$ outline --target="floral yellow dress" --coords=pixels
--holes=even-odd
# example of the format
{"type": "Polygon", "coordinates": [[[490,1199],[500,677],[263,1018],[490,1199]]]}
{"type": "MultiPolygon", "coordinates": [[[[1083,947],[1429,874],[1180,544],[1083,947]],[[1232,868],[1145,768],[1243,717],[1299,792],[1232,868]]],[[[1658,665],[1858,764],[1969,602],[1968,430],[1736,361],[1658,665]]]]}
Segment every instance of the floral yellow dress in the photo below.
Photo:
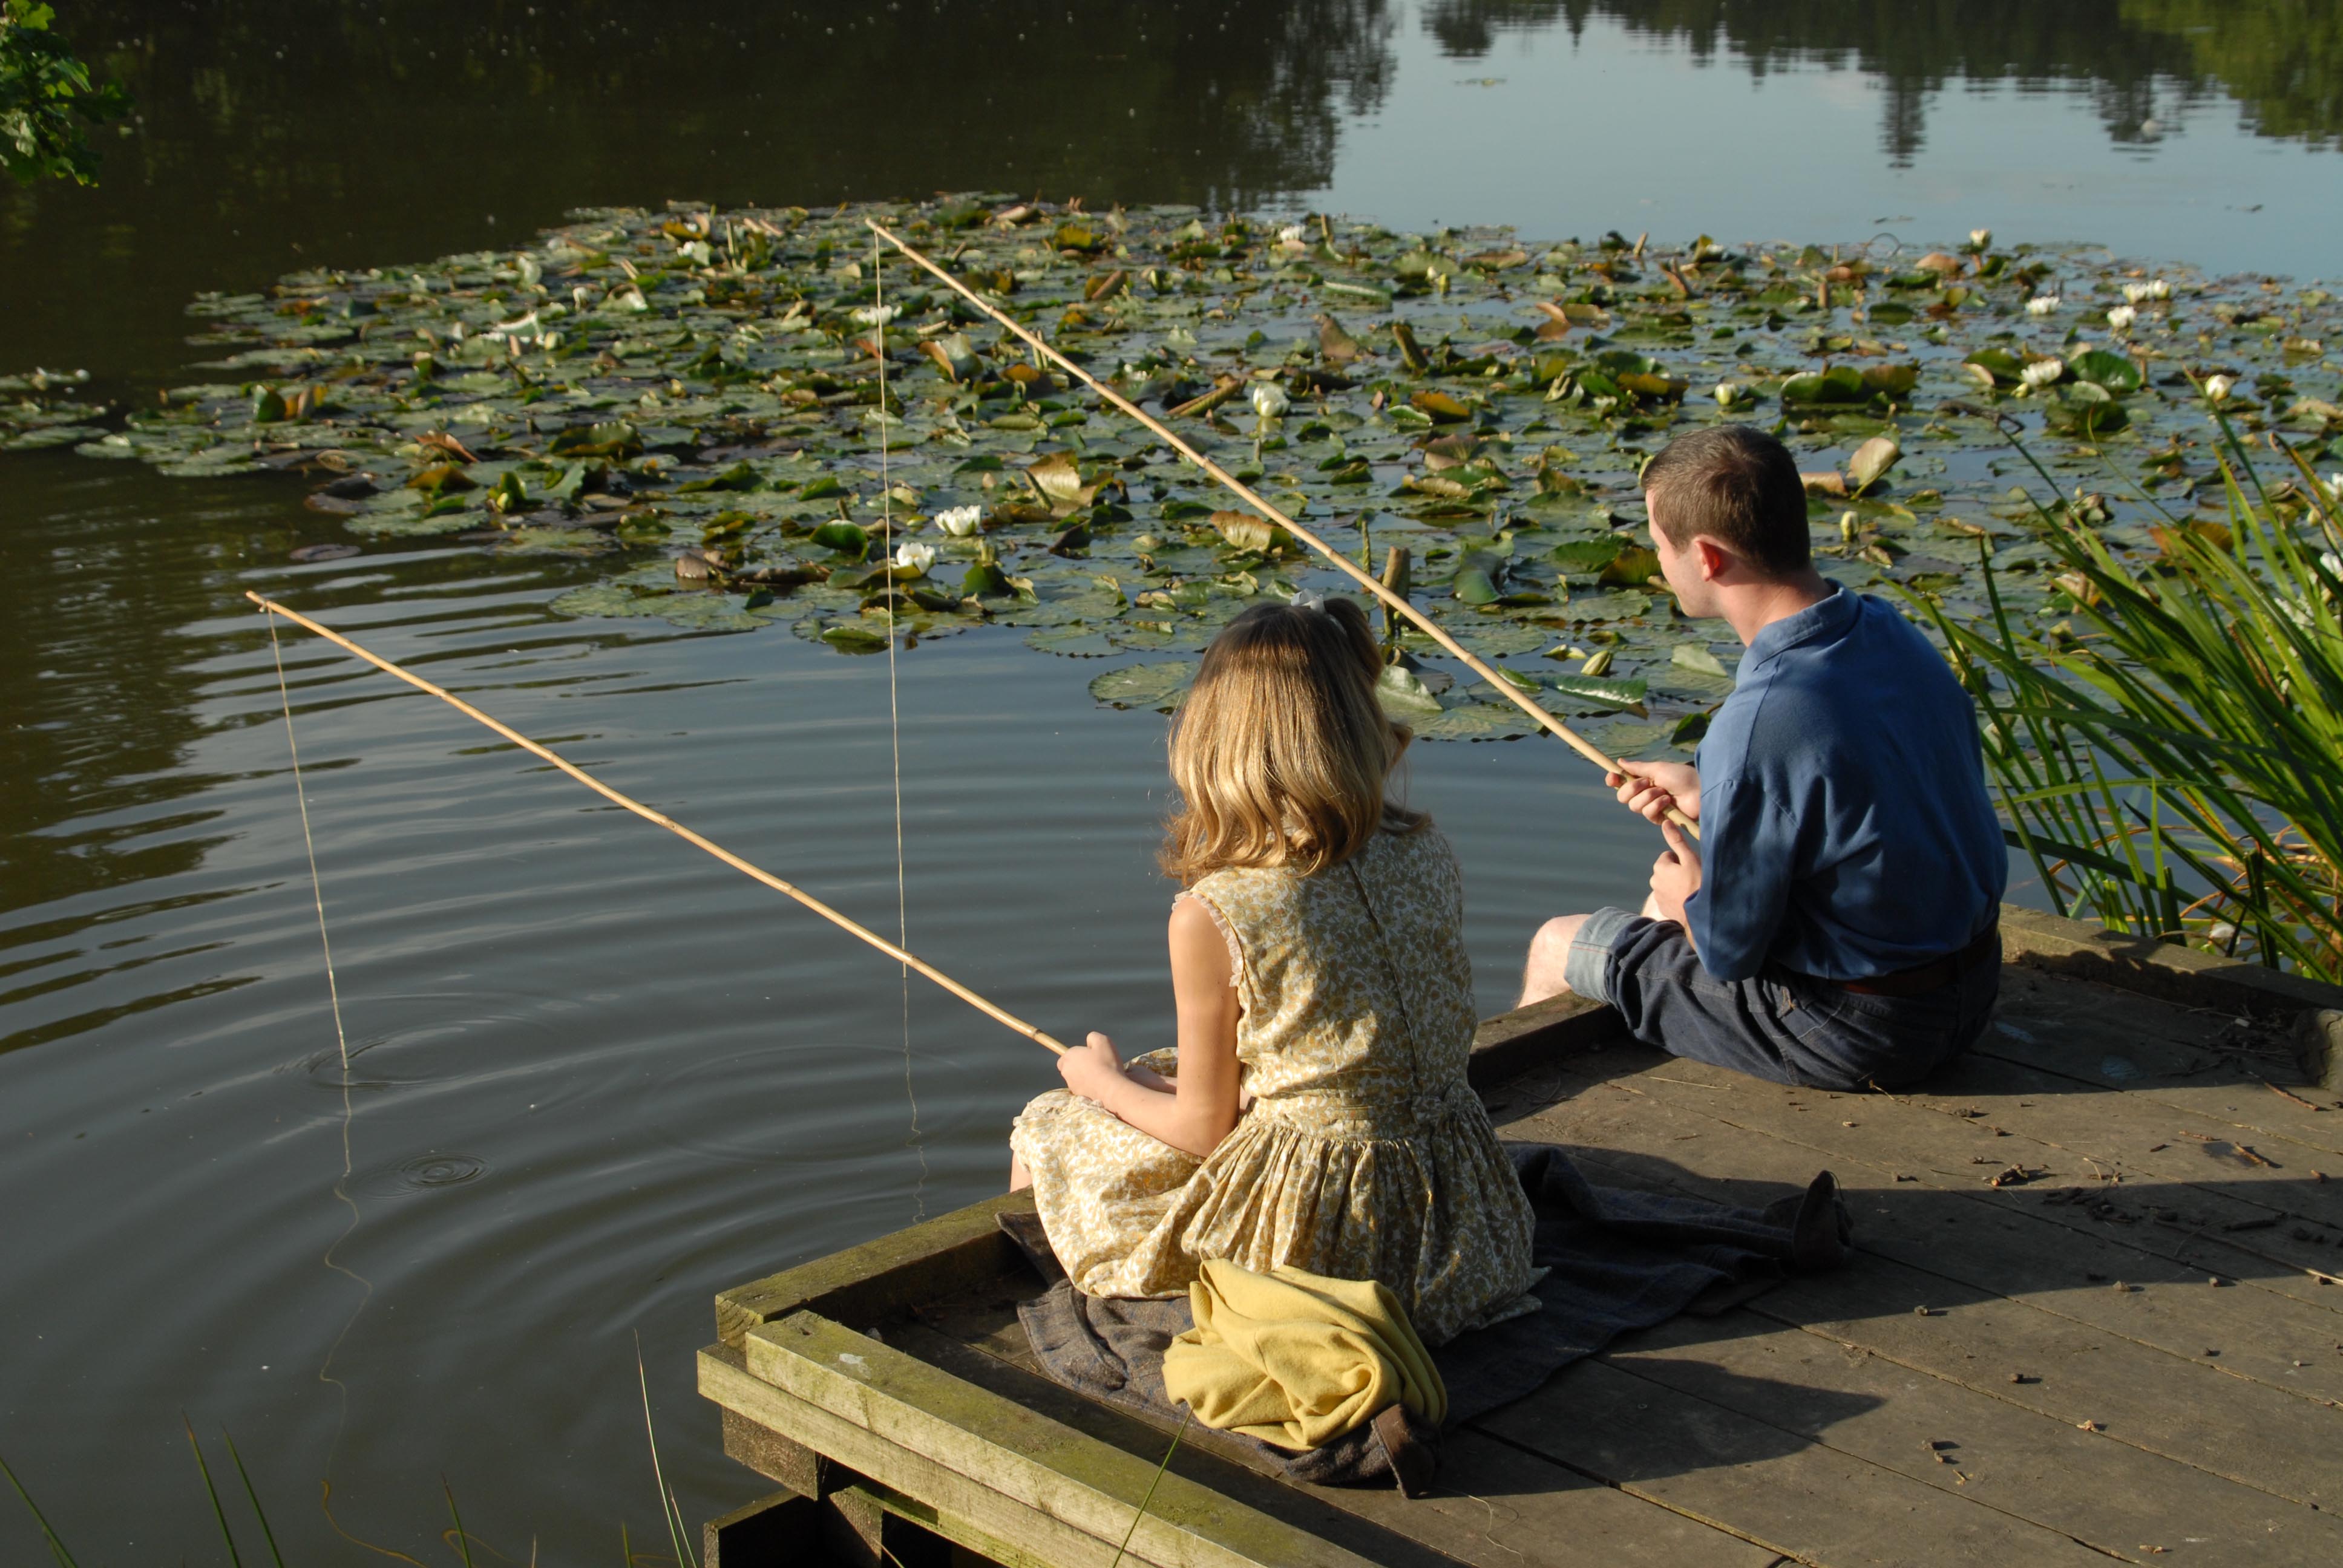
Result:
{"type": "MultiPolygon", "coordinates": [[[[1469,961],[1463,949],[1461,873],[1447,840],[1431,829],[1381,833],[1349,861],[1310,877],[1278,868],[1222,869],[1182,894],[1202,901],[1230,940],[1242,1010],[1237,1049],[1250,1108],[1218,1147],[1202,1161],[1130,1126],[1092,1102],[1059,1089],[1034,1099],[1015,1122],[1011,1143],[1031,1174],[1044,1229],[1076,1287],[1094,1296],[1157,1297],[1184,1293],[1205,1259],[1226,1259],[1258,1271],[1286,1264],[1332,1278],[1382,1281],[1397,1294],[1427,1343],[1533,1309],[1532,1210],[1464,1071],[1475,1025],[1469,961]]],[[[1169,1076],[1175,1052],[1141,1059],[1169,1076]]]]}

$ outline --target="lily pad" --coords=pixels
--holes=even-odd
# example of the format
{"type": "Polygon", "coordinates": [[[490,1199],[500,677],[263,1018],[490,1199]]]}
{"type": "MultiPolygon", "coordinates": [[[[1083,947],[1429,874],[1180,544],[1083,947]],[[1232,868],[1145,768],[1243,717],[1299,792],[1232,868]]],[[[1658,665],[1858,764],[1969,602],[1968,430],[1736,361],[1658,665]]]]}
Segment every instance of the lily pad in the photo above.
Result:
{"type": "Polygon", "coordinates": [[[1387,665],[1378,681],[1377,697],[1386,714],[1394,719],[1411,724],[1441,714],[1442,709],[1437,699],[1419,677],[1403,665],[1387,665]]]}
{"type": "Polygon", "coordinates": [[[1192,685],[1199,666],[1192,660],[1177,660],[1125,667],[1102,673],[1089,684],[1091,694],[1099,701],[1118,708],[1149,708],[1170,712],[1192,685]]]}

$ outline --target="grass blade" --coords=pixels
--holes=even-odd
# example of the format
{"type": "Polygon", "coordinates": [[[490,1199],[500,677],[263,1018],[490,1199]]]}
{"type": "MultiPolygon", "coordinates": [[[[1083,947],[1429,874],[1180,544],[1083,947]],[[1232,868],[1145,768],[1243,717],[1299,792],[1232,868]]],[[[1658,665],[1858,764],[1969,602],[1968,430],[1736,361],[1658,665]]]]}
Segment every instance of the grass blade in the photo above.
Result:
{"type": "Polygon", "coordinates": [[[59,1568],[78,1568],[75,1560],[4,1459],[0,1459],[0,1476],[5,1476],[33,1515],[59,1568]]]}
{"type": "Polygon", "coordinates": [[[687,1548],[686,1538],[689,1533],[684,1524],[680,1509],[664,1478],[649,1399],[647,1372],[644,1365],[638,1332],[635,1338],[639,1376],[646,1428],[662,1511],[669,1531],[678,1563],[698,1568],[698,1558],[687,1548]]]}
{"type": "Polygon", "coordinates": [[[273,1530],[231,1436],[223,1426],[223,1440],[229,1452],[250,1503],[260,1523],[275,1568],[285,1568],[284,1561],[273,1533],[273,1530]]]}
{"type": "Polygon", "coordinates": [[[465,1568],[474,1568],[468,1543],[468,1538],[464,1529],[451,1487],[443,1473],[443,1490],[453,1522],[456,1543],[465,1568]]]}
{"type": "Polygon", "coordinates": [[[183,1412],[183,1423],[217,1523],[222,1533],[233,1568],[242,1568],[241,1558],[198,1442],[189,1421],[183,1412]]]}
{"type": "Polygon", "coordinates": [[[1146,1515],[1159,1484],[1179,1446],[1192,1412],[1183,1406],[1182,1422],[1167,1449],[1109,1568],[1119,1568],[1140,1523],[1146,1515]]]}

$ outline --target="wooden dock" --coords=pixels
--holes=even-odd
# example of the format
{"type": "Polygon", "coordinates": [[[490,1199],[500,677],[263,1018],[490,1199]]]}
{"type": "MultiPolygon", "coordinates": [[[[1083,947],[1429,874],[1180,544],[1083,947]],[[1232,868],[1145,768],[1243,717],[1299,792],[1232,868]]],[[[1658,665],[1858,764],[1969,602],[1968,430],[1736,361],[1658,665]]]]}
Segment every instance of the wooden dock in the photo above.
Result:
{"type": "Polygon", "coordinates": [[[1059,1388],[1034,1372],[1013,1308],[1041,1287],[995,1221],[1025,1201],[1004,1196],[719,1296],[719,1342],[699,1354],[699,1388],[720,1410],[728,1452],[783,1488],[706,1527],[709,1568],[826,1562],[1110,1568],[1127,1533],[1132,1568],[1328,1568],[1362,1563],[1607,1568],[2159,1563],[2337,1565],[2343,1550],[2343,991],[2011,909],[1998,1021],[1966,1060],[1916,1094],[1786,1091],[1624,1042],[1609,1010],[1566,1000],[1491,1020],[1476,1047],[1473,1077],[1506,1137],[1566,1144],[1593,1180],[1763,1203],[1832,1169],[1856,1218],[1857,1256],[1836,1273],[1795,1279],[1720,1317],[1689,1317],[1623,1339],[1523,1400],[1448,1434],[1434,1494],[1291,1486],[1244,1467],[1193,1427],[1140,1516],[1170,1434],[1059,1388]]]}

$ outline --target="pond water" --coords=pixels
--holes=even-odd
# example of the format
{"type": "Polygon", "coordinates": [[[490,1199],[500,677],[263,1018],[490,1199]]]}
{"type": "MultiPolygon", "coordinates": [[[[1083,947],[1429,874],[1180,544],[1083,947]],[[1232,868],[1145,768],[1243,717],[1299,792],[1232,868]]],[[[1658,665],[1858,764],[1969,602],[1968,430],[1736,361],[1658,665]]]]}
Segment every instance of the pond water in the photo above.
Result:
{"type": "MultiPolygon", "coordinates": [[[[442,1474],[476,1536],[514,1560],[581,1561],[659,1533],[631,1360],[640,1334],[669,1478],[695,1520],[750,1494],[689,1384],[714,1291],[995,1191],[1007,1117],[1054,1077],[1044,1056],[769,894],[493,742],[450,710],[302,639],[284,646],[352,1062],[340,1068],[268,640],[240,597],[248,587],[293,600],[876,927],[892,928],[894,818],[886,665],[800,640],[552,617],[548,601],[601,576],[588,563],[408,538],[307,566],[291,550],[347,537],[287,479],[177,479],[57,451],[2,456],[0,906],[0,1450],[86,1563],[205,1553],[210,1526],[176,1417],[234,1432],[293,1557],[347,1553],[314,1501],[324,1479],[342,1528],[436,1563],[442,1474]]],[[[2343,23],[2301,5],[2157,0],[2059,5],[1252,4],[700,7],[416,4],[76,5],[64,25],[141,104],[97,190],[0,191],[0,369],[85,366],[100,395],[143,403],[188,373],[186,301],[311,265],[375,265],[518,243],[576,206],[682,198],[811,204],[980,186],[1089,199],[1346,210],[1398,227],[1513,223],[1525,234],[1939,243],[1987,225],[2007,240],[2087,239],[2216,271],[2318,275],[2338,239],[2343,23]]],[[[1160,718],[1092,704],[1092,662],[1035,657],[1014,633],[980,631],[925,647],[899,669],[908,930],[913,950],[1051,1030],[1155,1044],[1168,1023],[1153,828],[1165,806],[1160,718]]],[[[1635,896],[1655,845],[1560,747],[1526,741],[1421,748],[1411,786],[1458,842],[1483,1006],[1503,1005],[1522,939],[1541,914],[1635,896]]],[[[25,1520],[0,1507],[8,1555],[36,1549],[25,1520]]]]}

